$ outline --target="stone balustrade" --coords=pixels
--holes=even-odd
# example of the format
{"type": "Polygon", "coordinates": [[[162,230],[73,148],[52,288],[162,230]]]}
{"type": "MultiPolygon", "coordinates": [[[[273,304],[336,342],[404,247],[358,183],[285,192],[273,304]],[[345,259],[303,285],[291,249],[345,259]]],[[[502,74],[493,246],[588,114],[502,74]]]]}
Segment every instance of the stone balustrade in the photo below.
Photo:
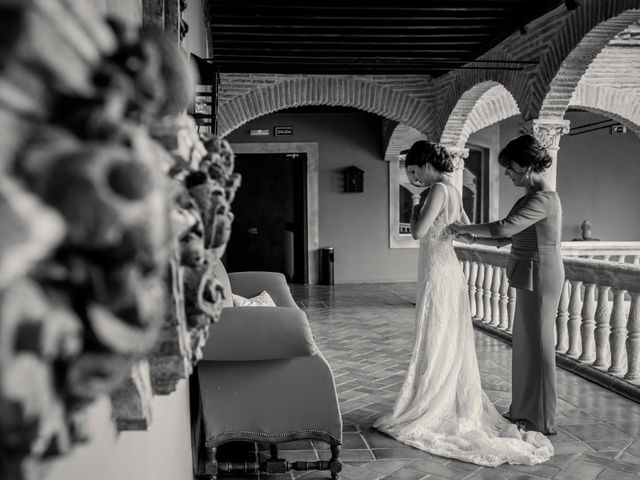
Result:
{"type": "MultiPolygon", "coordinates": [[[[640,266],[632,264],[565,256],[564,261],[566,277],[556,318],[556,348],[560,365],[636,399],[640,401],[640,266]]],[[[505,336],[510,336],[513,324],[516,290],[509,285],[506,275],[506,267],[509,255],[508,251],[483,246],[455,245],[466,278],[472,316],[477,325],[493,330],[505,336]]]]}
{"type": "Polygon", "coordinates": [[[624,263],[640,264],[640,242],[634,241],[576,241],[572,242],[562,242],[562,251],[564,257],[573,257],[599,259],[624,263]]]}

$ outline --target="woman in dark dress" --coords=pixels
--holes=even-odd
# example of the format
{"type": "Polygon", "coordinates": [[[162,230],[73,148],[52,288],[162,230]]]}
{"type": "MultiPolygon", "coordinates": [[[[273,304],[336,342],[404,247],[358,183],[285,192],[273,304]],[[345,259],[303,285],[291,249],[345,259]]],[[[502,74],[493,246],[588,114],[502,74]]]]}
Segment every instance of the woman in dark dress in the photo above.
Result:
{"type": "Polygon", "coordinates": [[[564,281],[564,269],[561,252],[562,209],[558,194],[550,186],[543,172],[551,166],[552,160],[545,148],[532,135],[523,135],[511,141],[500,153],[499,162],[505,169],[505,174],[518,186],[525,188],[527,194],[518,200],[507,216],[502,220],[485,224],[452,226],[460,241],[490,245],[512,244],[507,270],[507,275],[511,286],[517,289],[515,316],[513,328],[512,371],[512,401],[508,416],[513,421],[524,424],[526,428],[542,432],[548,435],[555,434],[554,423],[556,400],[555,377],[555,350],[554,325],[564,281]]]}

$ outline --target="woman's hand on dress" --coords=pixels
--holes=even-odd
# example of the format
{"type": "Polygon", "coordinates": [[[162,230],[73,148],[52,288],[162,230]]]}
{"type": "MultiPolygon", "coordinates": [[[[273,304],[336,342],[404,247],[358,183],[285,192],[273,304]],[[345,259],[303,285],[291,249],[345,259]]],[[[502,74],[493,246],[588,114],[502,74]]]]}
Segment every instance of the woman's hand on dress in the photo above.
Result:
{"type": "Polygon", "coordinates": [[[468,233],[455,233],[455,238],[456,240],[467,244],[471,244],[475,243],[476,239],[476,236],[472,234],[468,233]]]}
{"type": "Polygon", "coordinates": [[[465,224],[459,221],[449,224],[449,228],[451,232],[457,235],[464,232],[461,232],[462,227],[466,226],[465,225],[465,224]]]}

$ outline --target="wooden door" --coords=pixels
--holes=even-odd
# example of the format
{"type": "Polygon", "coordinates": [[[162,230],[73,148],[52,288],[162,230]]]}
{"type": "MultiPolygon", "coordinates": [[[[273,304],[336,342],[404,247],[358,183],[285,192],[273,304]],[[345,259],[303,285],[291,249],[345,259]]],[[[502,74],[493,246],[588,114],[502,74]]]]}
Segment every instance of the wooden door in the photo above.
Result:
{"type": "Polygon", "coordinates": [[[242,175],[242,184],[237,193],[232,206],[235,218],[225,260],[228,271],[271,271],[284,273],[290,281],[297,283],[306,283],[307,274],[306,229],[306,154],[302,153],[276,154],[237,154],[235,170],[242,175]]]}

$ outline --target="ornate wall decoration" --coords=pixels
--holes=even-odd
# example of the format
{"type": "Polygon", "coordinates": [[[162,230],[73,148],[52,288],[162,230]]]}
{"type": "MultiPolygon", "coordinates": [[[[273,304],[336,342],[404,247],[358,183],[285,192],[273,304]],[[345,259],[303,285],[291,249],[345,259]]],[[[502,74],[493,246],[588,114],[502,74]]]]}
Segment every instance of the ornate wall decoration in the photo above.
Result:
{"type": "Polygon", "coordinates": [[[172,392],[178,380],[188,375],[208,334],[208,325],[220,316],[222,292],[211,270],[224,251],[233,218],[229,207],[240,179],[233,175],[233,155],[227,143],[215,137],[200,138],[192,120],[182,114],[193,98],[194,73],[182,50],[159,30],[135,27],[99,17],[87,0],[33,0],[0,6],[0,25],[9,35],[3,35],[0,68],[0,202],[0,442],[0,478],[38,479],[44,459],[68,452],[74,444],[91,438],[83,413],[98,396],[111,395],[116,425],[121,429],[145,429],[151,420],[151,394],[172,392]]]}

